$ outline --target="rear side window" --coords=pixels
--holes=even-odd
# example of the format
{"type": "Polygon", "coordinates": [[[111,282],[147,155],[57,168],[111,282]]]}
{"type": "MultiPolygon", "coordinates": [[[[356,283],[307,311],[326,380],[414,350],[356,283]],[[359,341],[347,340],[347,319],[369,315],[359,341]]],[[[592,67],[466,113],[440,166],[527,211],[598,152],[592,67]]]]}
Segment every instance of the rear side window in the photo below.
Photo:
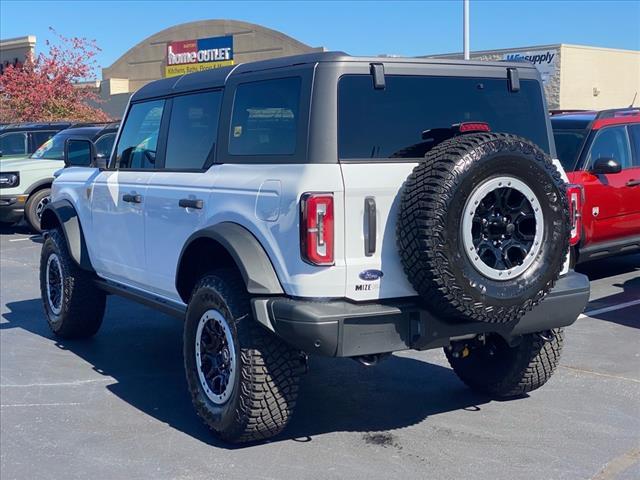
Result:
{"type": "Polygon", "coordinates": [[[217,134],[222,93],[217,91],[176,97],[173,99],[166,150],[165,169],[202,169],[214,164],[215,145],[217,134]]]}
{"type": "Polygon", "coordinates": [[[632,162],[634,167],[640,167],[640,124],[634,124],[629,126],[630,136],[631,134],[631,139],[634,149],[634,158],[632,162]]]}
{"type": "Polygon", "coordinates": [[[427,130],[445,128],[464,122],[487,122],[493,132],[504,132],[520,135],[538,144],[544,151],[549,152],[546,117],[543,107],[541,88],[538,82],[533,80],[520,80],[520,92],[509,92],[507,79],[386,75],[386,89],[374,89],[371,75],[347,75],[340,78],[338,90],[339,130],[339,155],[341,159],[421,158],[432,146],[433,141],[428,139],[427,130]]]}
{"type": "Polygon", "coordinates": [[[125,169],[155,169],[156,152],[161,122],[165,104],[165,100],[155,100],[132,105],[127,116],[118,144],[116,152],[116,168],[125,169]]]}
{"type": "Polygon", "coordinates": [[[292,77],[241,84],[236,88],[229,138],[229,154],[234,155],[290,155],[295,153],[301,88],[301,77],[292,77]]]}
{"type": "Polygon", "coordinates": [[[27,154],[27,137],[26,133],[20,132],[13,132],[0,135],[0,151],[4,155],[8,155],[27,154]]]}

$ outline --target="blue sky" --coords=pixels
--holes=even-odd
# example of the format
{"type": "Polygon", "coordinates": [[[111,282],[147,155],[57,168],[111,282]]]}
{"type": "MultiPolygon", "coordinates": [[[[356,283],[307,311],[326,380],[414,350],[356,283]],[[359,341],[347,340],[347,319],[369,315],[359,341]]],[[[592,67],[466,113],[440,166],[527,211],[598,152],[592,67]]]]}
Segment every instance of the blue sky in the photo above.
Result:
{"type": "MultiPolygon", "coordinates": [[[[462,51],[461,21],[462,17],[462,0],[436,1],[341,2],[287,1],[230,2],[218,1],[181,2],[175,1],[97,1],[34,1],[1,0],[0,5],[0,38],[8,38],[30,34],[37,36],[39,48],[44,48],[44,41],[51,36],[47,28],[51,26],[64,36],[82,36],[95,39],[102,50],[98,60],[100,66],[108,66],[138,42],[163,29],[180,23],[205,19],[236,19],[260,24],[283,32],[311,46],[323,46],[330,50],[341,50],[354,55],[394,54],[407,56],[462,51]]],[[[475,50],[557,43],[568,43],[640,50],[640,0],[618,1],[503,1],[471,0],[471,49],[475,50]]]]}

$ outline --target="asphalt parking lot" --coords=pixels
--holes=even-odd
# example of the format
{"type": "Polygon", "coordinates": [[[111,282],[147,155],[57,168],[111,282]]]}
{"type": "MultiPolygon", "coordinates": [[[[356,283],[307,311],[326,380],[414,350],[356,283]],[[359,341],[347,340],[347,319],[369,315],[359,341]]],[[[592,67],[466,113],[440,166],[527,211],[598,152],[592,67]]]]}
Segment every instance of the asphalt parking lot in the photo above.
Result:
{"type": "Polygon", "coordinates": [[[293,421],[283,435],[267,443],[242,447],[229,446],[212,437],[193,412],[182,375],[181,322],[117,298],[110,297],[102,330],[90,341],[62,341],[54,339],[46,326],[39,296],[38,267],[41,239],[21,228],[0,230],[0,427],[0,476],[2,480],[53,478],[80,479],[199,478],[260,479],[338,478],[373,479],[405,478],[586,479],[640,479],[640,254],[603,260],[580,267],[591,279],[592,292],[586,315],[566,331],[566,344],[560,368],[546,386],[522,399],[499,402],[471,392],[453,374],[440,350],[396,354],[376,367],[365,368],[349,360],[312,358],[293,421]]]}

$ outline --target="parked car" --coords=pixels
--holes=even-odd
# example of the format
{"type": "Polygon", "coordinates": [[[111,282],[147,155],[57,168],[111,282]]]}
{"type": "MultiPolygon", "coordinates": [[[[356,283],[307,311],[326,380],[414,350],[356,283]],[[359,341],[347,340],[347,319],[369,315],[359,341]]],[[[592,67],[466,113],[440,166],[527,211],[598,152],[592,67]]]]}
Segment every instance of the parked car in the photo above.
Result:
{"type": "Polygon", "coordinates": [[[49,203],[52,182],[56,171],[64,167],[64,154],[65,142],[69,139],[87,139],[95,142],[95,148],[99,155],[106,158],[110,154],[117,130],[119,124],[115,123],[102,126],[94,126],[64,129],[48,140],[28,158],[21,157],[0,161],[0,223],[7,225],[15,224],[24,216],[32,230],[40,232],[40,220],[44,207],[49,203]]]}
{"type": "Polygon", "coordinates": [[[551,118],[557,152],[571,182],[584,188],[581,224],[581,238],[575,249],[575,259],[580,262],[615,254],[640,251],[640,109],[615,109],[597,112],[589,111],[554,114],[551,118]]]}
{"type": "Polygon", "coordinates": [[[371,366],[395,350],[443,348],[454,371],[469,387],[501,399],[518,396],[544,385],[558,364],[564,328],[574,322],[589,299],[588,279],[568,269],[570,208],[561,165],[551,160],[555,153],[538,70],[526,64],[353,57],[330,51],[245,64],[152,82],[133,94],[107,168],[99,168],[92,142],[68,139],[66,168],[55,181],[41,224],[46,231],[41,258],[41,294],[48,324],[55,335],[65,338],[90,337],[101,327],[107,293],[118,294],[184,319],[183,351],[187,383],[197,414],[221,437],[233,443],[265,439],[282,431],[292,414],[307,354],[348,357],[371,366]]]}
{"type": "Polygon", "coordinates": [[[27,157],[33,153],[37,148],[60,131],[72,126],[71,122],[54,122],[50,123],[19,123],[0,125],[0,159],[10,159],[16,157],[27,157]]]}

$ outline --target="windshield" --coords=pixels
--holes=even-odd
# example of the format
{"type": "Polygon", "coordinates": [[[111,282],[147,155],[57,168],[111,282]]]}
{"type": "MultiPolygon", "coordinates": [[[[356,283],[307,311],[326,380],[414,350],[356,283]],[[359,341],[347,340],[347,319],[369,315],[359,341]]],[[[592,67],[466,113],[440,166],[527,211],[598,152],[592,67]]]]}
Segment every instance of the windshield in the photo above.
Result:
{"type": "Polygon", "coordinates": [[[557,155],[565,171],[570,172],[575,170],[578,157],[582,145],[587,134],[587,130],[581,129],[557,129],[553,131],[557,155]]]}
{"type": "Polygon", "coordinates": [[[48,140],[43,144],[32,154],[31,158],[38,159],[64,160],[64,152],[65,136],[60,135],[56,135],[48,140]]]}

